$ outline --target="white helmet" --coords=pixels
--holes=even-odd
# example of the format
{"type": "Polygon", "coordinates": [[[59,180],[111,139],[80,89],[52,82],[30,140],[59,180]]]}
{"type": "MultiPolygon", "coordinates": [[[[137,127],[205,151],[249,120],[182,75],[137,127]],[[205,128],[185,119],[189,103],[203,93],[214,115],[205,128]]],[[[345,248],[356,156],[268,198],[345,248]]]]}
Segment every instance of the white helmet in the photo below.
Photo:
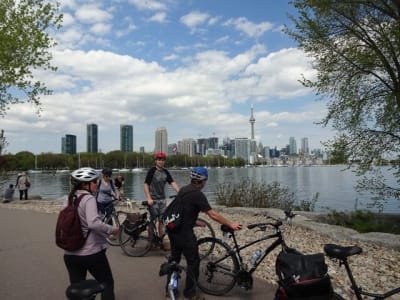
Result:
{"type": "Polygon", "coordinates": [[[87,167],[86,167],[75,170],[71,174],[71,176],[73,180],[75,183],[90,182],[98,179],[99,177],[99,175],[95,169],[87,167]]]}

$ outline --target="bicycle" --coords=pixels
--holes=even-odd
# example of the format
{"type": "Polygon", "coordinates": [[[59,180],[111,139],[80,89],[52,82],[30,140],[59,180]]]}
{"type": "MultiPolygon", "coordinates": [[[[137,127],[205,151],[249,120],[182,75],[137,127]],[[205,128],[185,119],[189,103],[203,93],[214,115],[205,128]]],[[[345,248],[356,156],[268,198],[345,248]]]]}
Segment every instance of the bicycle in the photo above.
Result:
{"type": "Polygon", "coordinates": [[[84,280],[77,283],[74,283],[68,286],[66,290],[66,295],[69,300],[93,300],[95,299],[97,294],[101,293],[104,289],[104,285],[93,279],[87,279],[89,280],[84,280]]]}
{"type": "MultiPolygon", "coordinates": [[[[114,204],[119,201],[118,199],[114,199],[110,204],[105,207],[105,213],[102,217],[102,220],[104,223],[112,225],[114,227],[118,227],[121,233],[121,225],[123,221],[124,220],[125,220],[127,216],[127,212],[123,211],[117,211],[115,208],[114,204]]],[[[106,239],[108,243],[109,244],[113,246],[119,246],[121,242],[122,243],[126,243],[128,241],[129,237],[129,236],[125,234],[121,234],[117,236],[109,235],[106,239]]]]}
{"type": "MultiPolygon", "coordinates": [[[[362,248],[355,246],[349,246],[347,247],[339,245],[333,244],[325,244],[324,247],[324,251],[326,255],[330,258],[335,259],[339,261],[339,266],[344,265],[346,270],[347,275],[351,283],[351,287],[355,295],[357,300],[362,300],[363,295],[376,300],[381,300],[400,293],[400,287],[390,290],[382,294],[372,293],[364,290],[358,286],[348,262],[348,257],[362,253],[362,248]]],[[[333,299],[340,300],[345,300],[343,297],[336,293],[334,293],[333,299]]]]}
{"type": "MultiPolygon", "coordinates": [[[[121,242],[120,244],[123,251],[126,255],[134,257],[138,257],[143,256],[149,252],[153,248],[159,248],[163,249],[163,240],[166,235],[165,233],[160,237],[156,225],[156,219],[152,218],[150,212],[150,207],[146,201],[142,201],[142,206],[148,210],[146,217],[147,219],[141,224],[137,228],[140,233],[131,235],[128,235],[124,225],[121,226],[120,235],[121,242]],[[127,236],[128,240],[123,241],[122,237],[123,235],[127,236]]],[[[215,233],[211,225],[205,219],[198,218],[196,222],[197,225],[194,230],[197,237],[210,236],[215,238],[215,233]]]]}
{"type": "MultiPolygon", "coordinates": [[[[274,233],[264,235],[239,247],[234,231],[226,225],[220,226],[224,234],[224,239],[228,240],[230,237],[233,241],[233,247],[223,240],[215,238],[203,238],[198,241],[198,245],[201,259],[200,264],[200,273],[198,281],[198,285],[201,290],[206,293],[219,296],[227,293],[237,284],[247,290],[251,289],[253,285],[253,280],[252,275],[257,268],[269,253],[279,246],[281,246],[283,251],[297,251],[287,246],[281,229],[283,223],[281,220],[265,215],[266,219],[271,219],[273,222],[251,224],[246,227],[249,229],[257,229],[256,231],[265,232],[268,227],[273,227],[274,233]],[[263,252],[260,250],[256,251],[251,262],[252,266],[249,270],[247,264],[245,264],[241,254],[242,250],[261,242],[271,239],[275,239],[263,252]]],[[[290,220],[296,215],[289,211],[285,211],[286,220],[290,220]]]]}

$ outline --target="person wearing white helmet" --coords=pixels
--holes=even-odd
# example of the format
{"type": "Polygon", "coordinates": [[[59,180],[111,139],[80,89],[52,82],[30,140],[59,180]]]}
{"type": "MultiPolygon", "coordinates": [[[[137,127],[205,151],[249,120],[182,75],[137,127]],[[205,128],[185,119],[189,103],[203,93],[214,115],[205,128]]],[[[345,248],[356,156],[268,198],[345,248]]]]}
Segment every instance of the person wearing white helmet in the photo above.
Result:
{"type": "MultiPolygon", "coordinates": [[[[206,168],[202,167],[196,167],[191,170],[190,176],[191,180],[189,184],[181,188],[178,194],[181,197],[183,205],[183,225],[175,232],[167,232],[171,243],[171,255],[168,261],[175,261],[179,263],[183,253],[187,263],[187,273],[185,287],[183,293],[187,299],[200,299],[196,287],[196,282],[199,275],[199,268],[200,260],[197,243],[197,239],[194,233],[193,228],[200,212],[204,212],[212,219],[221,224],[226,225],[235,230],[240,230],[242,225],[238,222],[233,222],[228,220],[213,209],[211,207],[206,197],[202,191],[208,179],[208,172],[206,168]]],[[[169,278],[168,277],[167,282],[168,285],[169,278]]]]}
{"type": "MultiPolygon", "coordinates": [[[[71,201],[74,196],[78,197],[82,194],[84,194],[78,206],[78,213],[81,220],[82,230],[87,237],[85,244],[81,249],[74,251],[65,251],[64,256],[64,261],[69,275],[70,283],[76,283],[86,279],[87,271],[99,282],[103,284],[105,288],[102,294],[102,300],[115,300],[114,289],[114,282],[112,272],[106,254],[107,245],[106,237],[112,234],[117,235],[120,230],[102,222],[98,214],[96,199],[92,194],[96,191],[99,174],[93,168],[80,168],[71,173],[70,181],[72,186],[71,191],[68,196],[71,201]]],[[[66,201],[65,207],[69,201],[66,201]]]]}

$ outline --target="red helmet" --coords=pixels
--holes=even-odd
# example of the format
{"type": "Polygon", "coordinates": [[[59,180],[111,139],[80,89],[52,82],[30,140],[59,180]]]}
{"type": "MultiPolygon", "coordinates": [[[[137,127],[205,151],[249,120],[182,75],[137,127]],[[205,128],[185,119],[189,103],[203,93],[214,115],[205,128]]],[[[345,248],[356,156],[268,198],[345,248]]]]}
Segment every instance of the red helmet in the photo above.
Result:
{"type": "Polygon", "coordinates": [[[157,152],[155,155],[155,159],[166,159],[166,154],[163,152],[157,152]]]}

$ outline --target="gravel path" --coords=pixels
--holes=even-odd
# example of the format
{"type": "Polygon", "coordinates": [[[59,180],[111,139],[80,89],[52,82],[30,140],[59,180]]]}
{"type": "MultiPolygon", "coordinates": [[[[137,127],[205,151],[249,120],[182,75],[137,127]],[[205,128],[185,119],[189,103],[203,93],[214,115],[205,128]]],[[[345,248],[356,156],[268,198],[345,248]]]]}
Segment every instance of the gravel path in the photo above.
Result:
{"type": "MultiPolygon", "coordinates": [[[[283,230],[287,244],[305,253],[317,253],[323,251],[323,245],[327,243],[334,243],[347,246],[358,245],[363,249],[363,253],[350,259],[351,266],[358,285],[371,292],[382,292],[400,286],[400,236],[383,234],[360,235],[353,231],[339,227],[314,222],[302,216],[300,211],[300,216],[296,217],[291,225],[285,225],[283,230]]],[[[245,225],[265,221],[264,213],[276,217],[283,217],[283,213],[279,210],[273,209],[252,209],[215,207],[226,217],[233,220],[239,220],[245,225]]],[[[58,213],[61,207],[61,203],[57,201],[45,201],[29,200],[27,201],[15,201],[5,204],[1,203],[0,206],[16,209],[32,210],[50,213],[58,213]]],[[[327,258],[326,261],[329,267],[329,273],[333,279],[335,290],[347,299],[353,299],[349,282],[345,273],[344,267],[339,267],[338,263],[334,262],[327,258]]],[[[255,275],[272,283],[276,283],[275,266],[275,261],[278,250],[268,256],[257,270],[255,275]]],[[[237,233],[240,244],[252,240],[261,233],[244,229],[237,233]]],[[[248,248],[248,251],[243,253],[245,258],[250,256],[259,247],[263,247],[269,243],[265,242],[248,248]]],[[[219,225],[210,220],[218,236],[220,236],[219,225]]],[[[400,294],[387,299],[395,299],[400,300],[400,294]]],[[[127,210],[136,211],[135,207],[127,210]]]]}

